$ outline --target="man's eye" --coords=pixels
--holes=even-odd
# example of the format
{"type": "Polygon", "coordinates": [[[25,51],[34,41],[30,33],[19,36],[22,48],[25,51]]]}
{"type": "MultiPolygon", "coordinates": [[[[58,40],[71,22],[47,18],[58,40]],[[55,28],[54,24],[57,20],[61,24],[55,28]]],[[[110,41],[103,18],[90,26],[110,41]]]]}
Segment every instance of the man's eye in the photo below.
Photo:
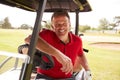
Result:
{"type": "Polygon", "coordinates": [[[67,23],[62,23],[64,24],[55,24],[55,26],[67,26],[67,23]]]}

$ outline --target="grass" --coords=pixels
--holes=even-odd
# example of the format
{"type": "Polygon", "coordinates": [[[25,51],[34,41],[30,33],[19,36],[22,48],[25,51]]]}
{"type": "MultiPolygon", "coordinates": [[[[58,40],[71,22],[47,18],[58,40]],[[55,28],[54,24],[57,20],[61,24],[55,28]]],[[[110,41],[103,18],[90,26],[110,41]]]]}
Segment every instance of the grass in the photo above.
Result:
{"type": "MultiPolygon", "coordinates": [[[[6,29],[8,30],[4,29],[0,29],[0,51],[14,52],[17,53],[17,49],[19,45],[23,44],[24,42],[25,37],[26,37],[32,32],[29,30],[16,30],[6,29]]],[[[1,73],[11,68],[12,67],[13,67],[15,59],[14,57],[13,59],[11,59],[8,63],[7,62],[5,66],[0,69],[0,73],[1,73]]],[[[7,57],[3,56],[1,57],[0,55],[0,63],[7,57]]]]}
{"type": "Polygon", "coordinates": [[[0,43],[1,47],[0,45],[0,50],[3,50],[13,52],[17,52],[17,46],[18,46],[23,43],[24,43],[24,38],[28,36],[29,33],[30,35],[31,31],[29,30],[15,30],[7,29],[9,30],[1,29],[0,30],[0,43]]]}
{"type": "MultiPolygon", "coordinates": [[[[88,59],[89,64],[92,72],[93,80],[119,80],[120,78],[120,52],[119,50],[115,51],[117,50],[111,50],[100,48],[98,48],[94,46],[88,45],[94,42],[90,42],[84,41],[83,44],[84,44],[84,48],[89,49],[89,53],[87,54],[86,52],[86,55],[88,59]]],[[[29,30],[6,30],[0,29],[0,51],[6,51],[13,52],[17,52],[17,48],[20,44],[24,43],[24,38],[30,34],[32,32],[29,30]]],[[[12,62],[11,62],[5,67],[7,68],[12,64],[14,63],[12,62]]],[[[0,62],[4,59],[0,57],[0,62]]],[[[100,35],[99,33],[98,37],[100,35]]],[[[104,36],[106,36],[105,34],[104,36]]],[[[0,71],[1,73],[1,69],[0,71]]]]}
{"type": "Polygon", "coordinates": [[[88,42],[86,43],[85,41],[84,46],[85,48],[89,49],[89,54],[86,54],[89,62],[90,67],[91,67],[93,78],[93,80],[119,80],[120,78],[120,51],[111,50],[100,48],[99,48],[92,46],[88,45],[93,42],[88,42]]]}

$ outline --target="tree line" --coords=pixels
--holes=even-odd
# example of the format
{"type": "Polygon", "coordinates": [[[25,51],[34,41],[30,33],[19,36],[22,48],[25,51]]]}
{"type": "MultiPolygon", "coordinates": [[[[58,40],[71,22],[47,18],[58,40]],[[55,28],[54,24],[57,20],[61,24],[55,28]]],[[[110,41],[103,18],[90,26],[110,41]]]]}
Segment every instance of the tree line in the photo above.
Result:
{"type": "MultiPolygon", "coordinates": [[[[0,28],[3,29],[17,29],[13,26],[12,25],[10,22],[8,17],[5,17],[5,19],[1,21],[0,22],[0,28]]],[[[16,28],[19,29],[33,29],[33,27],[27,24],[21,24],[20,27],[16,28]]]]}
{"type": "MultiPolygon", "coordinates": [[[[100,30],[98,31],[102,30],[100,31],[107,30],[113,30],[114,28],[119,26],[120,24],[120,16],[115,16],[117,17],[114,17],[112,22],[110,22],[105,18],[103,18],[99,20],[99,24],[98,27],[95,28],[91,26],[87,25],[79,25],[79,31],[81,32],[85,32],[87,30],[100,30]]],[[[12,26],[10,22],[8,17],[7,17],[2,21],[0,21],[0,28],[5,29],[15,29],[15,27],[12,26]]],[[[27,24],[21,24],[20,27],[16,28],[18,29],[33,29],[33,27],[27,24]]],[[[45,24],[41,26],[43,27],[41,28],[46,28],[50,29],[51,28],[50,25],[51,27],[51,22],[45,21],[41,21],[45,24]]]]}
{"type": "Polygon", "coordinates": [[[117,17],[114,17],[112,22],[110,22],[105,18],[100,19],[99,21],[99,25],[95,28],[91,26],[87,25],[79,25],[79,31],[84,32],[87,30],[91,30],[89,29],[94,30],[102,31],[107,30],[112,30],[119,26],[120,28],[120,16],[115,16],[117,17]]]}

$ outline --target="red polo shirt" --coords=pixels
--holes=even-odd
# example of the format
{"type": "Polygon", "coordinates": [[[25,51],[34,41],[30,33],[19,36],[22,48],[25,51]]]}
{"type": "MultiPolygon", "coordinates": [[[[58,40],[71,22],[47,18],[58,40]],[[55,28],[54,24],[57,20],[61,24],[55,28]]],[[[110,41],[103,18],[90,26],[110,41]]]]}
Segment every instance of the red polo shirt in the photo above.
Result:
{"type": "MultiPolygon", "coordinates": [[[[69,33],[70,41],[69,43],[65,44],[59,39],[53,31],[49,30],[43,30],[43,31],[39,33],[39,37],[40,36],[46,41],[53,46],[59,50],[63,53],[70,58],[71,58],[71,59],[73,63],[73,66],[77,55],[81,56],[83,54],[82,41],[79,37],[71,33],[69,33]]],[[[71,77],[71,74],[70,73],[66,74],[59,69],[63,66],[53,57],[55,65],[54,66],[54,67],[48,70],[43,70],[39,68],[37,70],[38,73],[41,73],[47,76],[54,78],[67,78],[71,77]]]]}

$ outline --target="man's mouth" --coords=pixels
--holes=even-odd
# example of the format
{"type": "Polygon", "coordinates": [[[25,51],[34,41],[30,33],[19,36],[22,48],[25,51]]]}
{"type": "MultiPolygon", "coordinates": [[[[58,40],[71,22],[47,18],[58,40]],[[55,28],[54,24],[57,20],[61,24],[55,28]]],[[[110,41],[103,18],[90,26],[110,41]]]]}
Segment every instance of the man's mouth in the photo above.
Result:
{"type": "Polygon", "coordinates": [[[63,33],[64,32],[66,31],[64,30],[59,30],[59,32],[63,33]]]}

